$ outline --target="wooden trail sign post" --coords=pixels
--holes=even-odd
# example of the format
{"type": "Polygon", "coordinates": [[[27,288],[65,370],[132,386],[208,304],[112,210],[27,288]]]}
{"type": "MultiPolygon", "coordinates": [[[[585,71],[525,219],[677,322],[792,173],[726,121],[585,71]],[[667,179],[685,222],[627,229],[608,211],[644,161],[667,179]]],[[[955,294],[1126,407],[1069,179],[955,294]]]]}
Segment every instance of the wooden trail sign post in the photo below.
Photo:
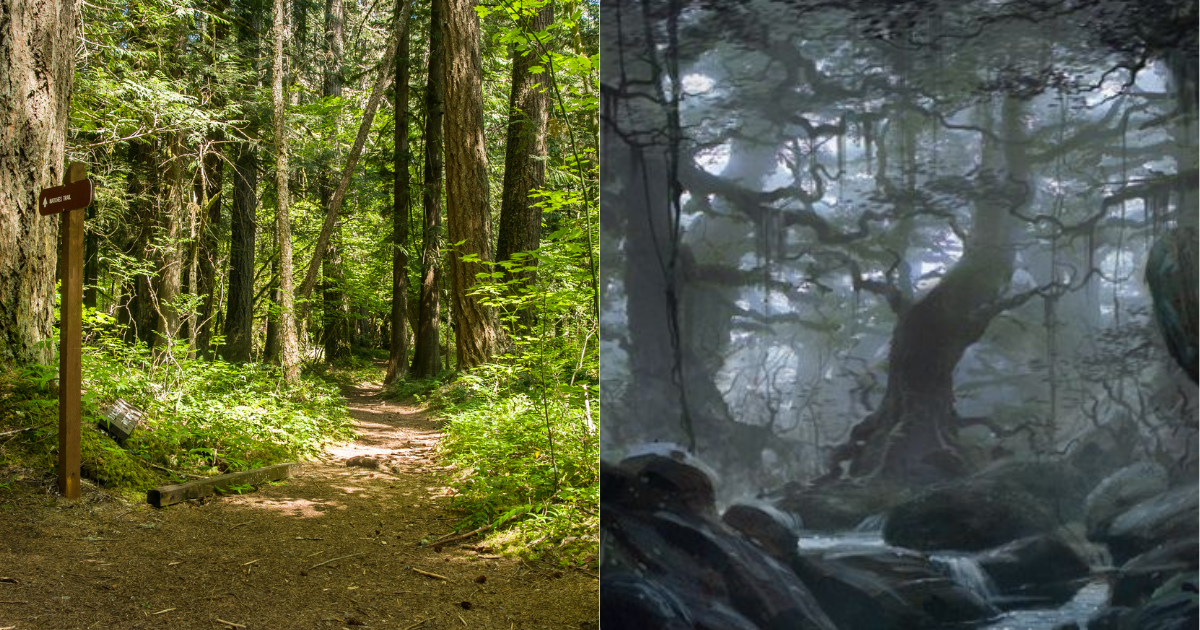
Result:
{"type": "Polygon", "coordinates": [[[92,183],[86,176],[86,165],[76,162],[70,164],[62,186],[42,190],[38,200],[39,211],[43,216],[64,212],[61,228],[61,271],[59,395],[58,486],[63,496],[73,499],[81,497],[80,475],[81,403],[81,339],[84,212],[72,212],[87,207],[92,199],[92,183]]]}

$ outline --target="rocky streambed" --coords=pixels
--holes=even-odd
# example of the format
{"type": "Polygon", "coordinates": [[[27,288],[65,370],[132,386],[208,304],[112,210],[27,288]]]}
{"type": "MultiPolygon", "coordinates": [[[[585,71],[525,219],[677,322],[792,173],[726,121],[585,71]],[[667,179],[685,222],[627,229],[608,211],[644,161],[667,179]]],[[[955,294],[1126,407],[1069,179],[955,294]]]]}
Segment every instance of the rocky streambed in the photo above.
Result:
{"type": "Polygon", "coordinates": [[[1094,487],[1054,462],[1011,462],[970,477],[912,493],[892,493],[889,502],[878,488],[791,488],[772,496],[739,502],[717,510],[714,474],[681,448],[660,445],[615,464],[602,463],[602,627],[639,629],[1000,630],[1168,630],[1197,628],[1197,486],[1170,487],[1153,467],[1118,471],[1094,487]],[[887,512],[866,513],[883,502],[887,512]]]}

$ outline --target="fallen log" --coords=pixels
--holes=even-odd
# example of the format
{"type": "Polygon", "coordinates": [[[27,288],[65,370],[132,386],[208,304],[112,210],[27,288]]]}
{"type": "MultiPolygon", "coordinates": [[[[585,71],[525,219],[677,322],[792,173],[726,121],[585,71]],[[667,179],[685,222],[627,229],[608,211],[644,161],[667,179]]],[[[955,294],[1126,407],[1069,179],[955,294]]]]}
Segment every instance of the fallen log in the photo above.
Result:
{"type": "Polygon", "coordinates": [[[230,473],[180,484],[165,486],[149,490],[147,494],[147,502],[153,506],[159,508],[186,500],[210,496],[221,490],[234,486],[245,485],[254,485],[286,478],[291,476],[298,463],[291,462],[240,472],[230,473]]]}

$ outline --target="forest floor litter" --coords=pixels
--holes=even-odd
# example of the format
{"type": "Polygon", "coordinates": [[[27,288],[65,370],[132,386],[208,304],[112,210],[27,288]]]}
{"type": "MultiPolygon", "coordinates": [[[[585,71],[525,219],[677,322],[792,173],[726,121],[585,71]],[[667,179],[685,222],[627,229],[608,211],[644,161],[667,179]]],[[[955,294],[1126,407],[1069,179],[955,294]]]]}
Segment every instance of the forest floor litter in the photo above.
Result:
{"type": "Polygon", "coordinates": [[[85,482],[83,500],[71,501],[59,496],[53,479],[27,470],[24,479],[0,485],[0,630],[109,628],[116,629],[370,629],[426,630],[460,628],[489,630],[598,629],[599,580],[594,564],[587,570],[500,556],[472,539],[439,544],[460,519],[450,508],[451,494],[435,456],[440,421],[426,410],[381,399],[379,384],[363,383],[343,390],[360,436],[353,442],[328,448],[321,460],[305,463],[293,478],[245,492],[186,502],[161,509],[128,501],[85,482]]]}

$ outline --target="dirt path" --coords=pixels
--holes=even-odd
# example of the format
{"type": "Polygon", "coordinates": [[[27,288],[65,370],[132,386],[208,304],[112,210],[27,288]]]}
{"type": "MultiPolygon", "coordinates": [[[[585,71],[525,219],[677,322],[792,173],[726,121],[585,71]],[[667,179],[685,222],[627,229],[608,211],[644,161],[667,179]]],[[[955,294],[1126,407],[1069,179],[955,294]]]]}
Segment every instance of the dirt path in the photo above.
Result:
{"type": "Polygon", "coordinates": [[[44,628],[281,629],[301,628],[490,629],[598,629],[598,580],[585,572],[499,557],[468,545],[420,546],[419,541],[447,534],[457,522],[435,473],[434,447],[440,436],[435,420],[418,409],[380,400],[377,386],[365,384],[345,392],[361,438],[328,451],[322,461],[307,463],[296,478],[246,494],[186,503],[159,510],[125,502],[86,484],[82,501],[59,499],[52,480],[19,481],[0,491],[0,630],[44,628]],[[345,465],[356,456],[378,463],[376,469],[345,465]]]}

